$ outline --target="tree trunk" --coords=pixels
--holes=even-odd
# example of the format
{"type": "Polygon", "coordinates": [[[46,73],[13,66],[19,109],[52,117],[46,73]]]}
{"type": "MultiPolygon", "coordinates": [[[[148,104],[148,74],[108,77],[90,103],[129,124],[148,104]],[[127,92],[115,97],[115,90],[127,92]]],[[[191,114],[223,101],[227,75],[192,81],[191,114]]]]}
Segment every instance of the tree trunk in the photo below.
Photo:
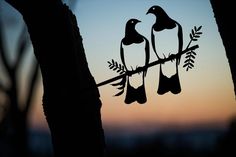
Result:
{"type": "Polygon", "coordinates": [[[65,5],[59,0],[42,0],[38,1],[26,0],[5,0],[9,3],[21,13],[27,26],[34,49],[34,52],[41,69],[44,89],[43,102],[44,113],[46,117],[51,133],[55,157],[76,156],[96,156],[98,157],[103,156],[104,148],[104,137],[100,113],[101,103],[95,81],[89,70],[78,26],[77,25],[76,18],[66,5],[65,5]]]}
{"type": "Polygon", "coordinates": [[[234,83],[234,91],[236,95],[236,71],[235,54],[236,50],[234,33],[235,31],[236,25],[233,18],[234,16],[233,11],[235,6],[233,2],[233,1],[212,0],[211,0],[210,0],[213,10],[218,28],[220,34],[225,48],[231,71],[233,83],[234,83]]]}

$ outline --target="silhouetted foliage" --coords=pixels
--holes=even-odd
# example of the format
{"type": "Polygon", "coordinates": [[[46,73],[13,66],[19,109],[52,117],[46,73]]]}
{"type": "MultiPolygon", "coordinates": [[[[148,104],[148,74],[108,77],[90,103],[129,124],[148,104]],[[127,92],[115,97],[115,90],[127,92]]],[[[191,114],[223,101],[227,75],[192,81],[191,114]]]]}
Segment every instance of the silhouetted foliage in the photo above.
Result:
{"type": "MultiPolygon", "coordinates": [[[[193,68],[194,66],[194,61],[196,54],[196,52],[192,50],[188,52],[187,52],[185,57],[186,59],[184,63],[183,67],[186,67],[186,71],[188,71],[188,70],[193,68]]],[[[199,26],[198,29],[195,25],[193,30],[192,28],[190,35],[189,33],[190,39],[190,41],[188,45],[187,46],[188,48],[193,41],[197,41],[200,36],[203,33],[201,32],[200,31],[202,27],[203,26],[199,26]]]]}
{"type": "Polygon", "coordinates": [[[109,60],[108,62],[110,70],[111,68],[114,72],[115,71],[120,74],[120,75],[125,73],[126,71],[123,65],[117,62],[112,59],[111,63],[109,60]]]}

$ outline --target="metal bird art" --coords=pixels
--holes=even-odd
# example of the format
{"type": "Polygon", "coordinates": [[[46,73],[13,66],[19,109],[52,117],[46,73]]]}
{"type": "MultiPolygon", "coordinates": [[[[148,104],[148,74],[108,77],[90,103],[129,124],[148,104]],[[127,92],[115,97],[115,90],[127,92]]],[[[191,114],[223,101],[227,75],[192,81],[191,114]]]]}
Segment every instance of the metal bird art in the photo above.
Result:
{"type": "Polygon", "coordinates": [[[125,34],[124,38],[120,41],[120,52],[121,64],[114,60],[108,61],[109,67],[112,70],[120,74],[113,78],[109,79],[97,84],[98,87],[111,83],[113,87],[116,86],[119,92],[113,96],[121,96],[124,92],[126,87],[126,94],[124,102],[127,104],[130,104],[136,101],[141,104],[146,103],[147,100],[145,88],[145,79],[147,72],[148,68],[158,65],[160,65],[159,76],[159,85],[157,91],[157,93],[161,95],[166,93],[170,91],[174,94],[177,94],[181,92],[181,87],[179,77],[179,70],[180,60],[181,56],[185,54],[185,59],[184,63],[183,68],[186,68],[186,72],[194,67],[194,60],[196,56],[195,50],[199,48],[199,45],[195,45],[191,46],[192,43],[196,41],[200,38],[202,26],[196,27],[196,26],[192,29],[190,35],[189,33],[190,40],[185,49],[183,49],[183,33],[182,26],[176,21],[170,18],[164,10],[164,9],[159,6],[152,6],[146,14],[154,14],[156,18],[156,22],[152,25],[151,34],[151,40],[152,48],[158,60],[149,63],[150,56],[149,43],[148,39],[136,31],[135,27],[138,22],[142,22],[136,19],[131,19],[127,21],[125,29],[125,34]],[[129,51],[130,47],[139,47],[131,51],[129,51]],[[118,82],[112,83],[117,80],[121,80],[118,82]],[[129,54],[131,54],[131,59],[129,59],[129,54]],[[134,82],[139,82],[138,84],[134,84],[134,82]],[[166,37],[167,41],[163,41],[166,37]],[[142,62],[138,62],[138,58],[142,62]],[[175,46],[170,46],[172,44],[175,46]]]}

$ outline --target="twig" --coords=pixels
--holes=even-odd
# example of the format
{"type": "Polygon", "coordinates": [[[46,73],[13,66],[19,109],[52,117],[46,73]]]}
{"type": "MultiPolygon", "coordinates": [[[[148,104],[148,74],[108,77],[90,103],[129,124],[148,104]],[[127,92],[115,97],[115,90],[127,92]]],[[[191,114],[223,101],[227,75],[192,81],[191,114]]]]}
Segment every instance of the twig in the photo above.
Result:
{"type": "MultiPolygon", "coordinates": [[[[178,58],[182,55],[192,50],[194,50],[200,47],[197,45],[193,45],[195,46],[189,47],[187,48],[180,53],[174,55],[174,54],[168,57],[169,58],[160,59],[156,61],[149,63],[148,65],[130,72],[131,75],[138,73],[146,69],[159,64],[162,64],[168,61],[178,58]]],[[[120,79],[126,76],[128,74],[126,73],[123,74],[104,81],[100,83],[97,84],[97,87],[99,87],[110,83],[120,79]]]]}

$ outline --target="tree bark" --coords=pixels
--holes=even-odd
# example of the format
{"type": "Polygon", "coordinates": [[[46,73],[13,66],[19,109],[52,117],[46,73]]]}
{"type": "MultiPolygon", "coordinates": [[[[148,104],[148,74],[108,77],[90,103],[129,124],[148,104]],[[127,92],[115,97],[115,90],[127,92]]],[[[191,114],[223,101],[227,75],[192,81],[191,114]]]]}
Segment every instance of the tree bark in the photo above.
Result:
{"type": "Polygon", "coordinates": [[[214,0],[210,0],[213,10],[216,22],[218,26],[218,29],[220,34],[226,51],[226,55],[228,59],[231,71],[233,83],[234,83],[234,91],[236,95],[236,71],[235,54],[234,54],[236,51],[234,32],[235,32],[236,25],[233,18],[231,17],[234,17],[233,10],[234,12],[234,5],[233,1],[228,1],[214,0]]]}
{"type": "Polygon", "coordinates": [[[59,0],[42,0],[38,1],[26,0],[5,0],[21,13],[27,26],[34,49],[35,55],[40,66],[43,80],[44,93],[43,98],[43,105],[44,113],[50,129],[55,157],[76,156],[94,156],[95,153],[97,157],[103,156],[104,150],[104,136],[100,112],[101,107],[101,103],[98,89],[95,81],[89,70],[81,38],[77,24],[76,18],[69,8],[59,0]]]}

